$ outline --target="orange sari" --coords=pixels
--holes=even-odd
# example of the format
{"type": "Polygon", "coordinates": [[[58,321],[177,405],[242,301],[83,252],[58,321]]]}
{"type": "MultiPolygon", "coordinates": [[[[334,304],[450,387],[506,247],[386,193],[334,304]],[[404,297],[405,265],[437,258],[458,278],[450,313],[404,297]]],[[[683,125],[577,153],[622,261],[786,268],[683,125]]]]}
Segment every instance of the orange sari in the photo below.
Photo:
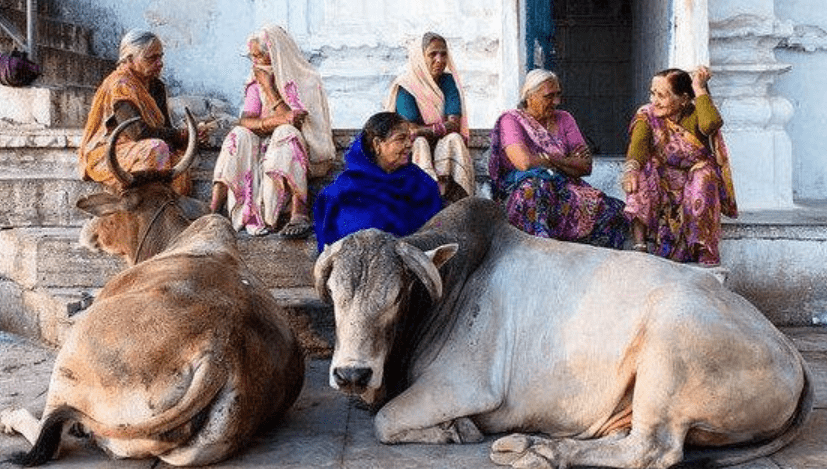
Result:
{"type": "MultiPolygon", "coordinates": [[[[116,190],[121,190],[120,184],[111,173],[106,162],[106,151],[108,138],[114,128],[111,123],[114,119],[114,109],[117,102],[128,101],[139,111],[143,121],[148,127],[159,128],[168,125],[166,113],[162,111],[144,84],[126,65],[122,64],[103,81],[95,93],[79,151],[79,170],[82,179],[96,181],[116,190]]],[[[171,169],[182,155],[173,151],[167,142],[157,138],[143,139],[136,142],[122,133],[116,145],[116,155],[122,168],[129,172],[171,169]]],[[[190,172],[186,172],[173,181],[174,190],[182,194],[188,194],[191,189],[190,172]]]]}

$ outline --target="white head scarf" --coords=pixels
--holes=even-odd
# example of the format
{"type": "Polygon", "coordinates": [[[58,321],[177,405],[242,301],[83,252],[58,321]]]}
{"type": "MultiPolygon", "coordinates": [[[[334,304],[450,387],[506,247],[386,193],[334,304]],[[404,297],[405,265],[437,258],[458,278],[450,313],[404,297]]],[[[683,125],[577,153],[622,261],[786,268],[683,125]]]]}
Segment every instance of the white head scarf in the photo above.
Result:
{"type": "MultiPolygon", "coordinates": [[[[426,44],[422,41],[415,41],[410,45],[408,55],[409,60],[406,71],[395,79],[391,85],[390,91],[385,103],[385,110],[395,112],[397,95],[400,86],[414,96],[421,116],[425,125],[430,125],[443,120],[444,114],[445,97],[442,91],[434,80],[425,62],[424,49],[435,39],[445,40],[441,36],[431,33],[425,33],[424,38],[432,37],[426,44]]],[[[467,122],[466,102],[459,75],[452,59],[452,55],[449,50],[444,73],[451,73],[460,94],[461,106],[461,135],[467,140],[470,134],[467,122]]]]}
{"type": "MultiPolygon", "coordinates": [[[[271,61],[271,67],[262,67],[273,75],[276,87],[280,95],[293,110],[303,109],[309,113],[301,128],[301,132],[305,139],[309,150],[310,173],[317,177],[327,172],[336,155],[333,142],[329,109],[326,95],[320,75],[304,57],[295,42],[283,28],[273,25],[264,27],[248,38],[248,46],[251,41],[257,41],[262,51],[268,53],[271,61]]],[[[248,83],[253,83],[255,79],[252,72],[248,83]]]]}

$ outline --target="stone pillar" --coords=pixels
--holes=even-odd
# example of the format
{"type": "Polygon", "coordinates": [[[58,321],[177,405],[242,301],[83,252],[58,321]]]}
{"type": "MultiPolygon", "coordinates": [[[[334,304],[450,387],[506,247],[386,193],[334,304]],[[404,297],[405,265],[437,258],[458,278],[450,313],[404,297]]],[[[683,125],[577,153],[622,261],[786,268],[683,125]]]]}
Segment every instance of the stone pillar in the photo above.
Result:
{"type": "Polygon", "coordinates": [[[793,208],[792,163],[791,140],[784,127],[793,115],[793,107],[787,99],[772,94],[772,86],[778,76],[791,68],[775,59],[774,49],[781,40],[792,34],[792,26],[777,19],[774,13],[774,3],[770,0],[710,0],[709,11],[709,52],[713,78],[710,82],[711,93],[725,120],[724,134],[729,148],[737,200],[741,211],[793,208]]]}
{"type": "Polygon", "coordinates": [[[709,33],[708,0],[687,0],[674,2],[672,15],[674,27],[670,43],[669,56],[669,66],[691,71],[700,65],[709,65],[709,33]]]}

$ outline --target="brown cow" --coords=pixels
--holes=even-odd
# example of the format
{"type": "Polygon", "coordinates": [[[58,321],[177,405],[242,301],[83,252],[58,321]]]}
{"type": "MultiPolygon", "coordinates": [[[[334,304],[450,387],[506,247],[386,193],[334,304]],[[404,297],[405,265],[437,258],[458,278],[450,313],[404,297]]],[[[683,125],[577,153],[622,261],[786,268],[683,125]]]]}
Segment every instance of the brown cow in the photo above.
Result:
{"type": "MultiPolygon", "coordinates": [[[[205,216],[190,224],[179,197],[167,184],[186,165],[180,165],[157,181],[147,174],[123,176],[111,151],[109,163],[126,183],[123,195],[97,194],[79,202],[78,206],[100,218],[85,234],[105,250],[122,254],[134,265],[108,281],[89,309],[79,316],[56,359],[42,420],[38,421],[25,410],[3,411],[0,428],[20,432],[35,446],[16,460],[26,465],[44,464],[57,452],[65,423],[79,422],[99,445],[117,458],[157,457],[172,465],[204,465],[222,460],[246,444],[261,424],[271,422],[295,402],[304,381],[304,360],[299,347],[269,291],[245,265],[236,246],[235,232],[226,218],[216,215],[205,216]]],[[[196,134],[190,117],[190,136],[196,134]]]]}

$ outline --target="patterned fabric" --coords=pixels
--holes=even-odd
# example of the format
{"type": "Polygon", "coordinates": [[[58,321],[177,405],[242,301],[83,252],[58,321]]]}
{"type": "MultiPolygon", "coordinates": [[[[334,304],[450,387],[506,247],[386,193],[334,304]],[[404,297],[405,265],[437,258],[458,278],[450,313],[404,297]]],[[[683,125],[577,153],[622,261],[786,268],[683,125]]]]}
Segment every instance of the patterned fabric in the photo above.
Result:
{"type": "MultiPolygon", "coordinates": [[[[507,144],[522,143],[535,153],[542,152],[557,155],[564,155],[583,142],[579,132],[574,133],[564,132],[565,126],[561,124],[555,133],[550,132],[529,115],[520,109],[505,112],[499,119],[491,133],[491,158],[489,162],[489,170],[494,188],[495,200],[504,201],[509,222],[525,232],[536,236],[621,249],[628,233],[628,224],[623,215],[623,201],[607,196],[580,179],[541,168],[533,168],[526,171],[518,171],[505,154],[507,144]]],[[[558,111],[558,123],[571,117],[563,111],[558,111]]]]}
{"type": "Polygon", "coordinates": [[[405,236],[417,230],[442,208],[442,204],[437,184],[416,165],[408,164],[391,173],[386,173],[363,151],[360,133],[354,141],[345,156],[346,168],[334,181],[319,194],[314,206],[314,217],[319,253],[324,250],[325,245],[331,244],[349,234],[363,229],[374,228],[399,236],[405,236]]]}
{"type": "MultiPolygon", "coordinates": [[[[446,91],[456,91],[459,100],[460,132],[462,139],[459,145],[451,143],[438,146],[448,136],[441,138],[433,149],[430,145],[415,144],[412,158],[415,164],[420,167],[433,178],[448,177],[460,185],[469,196],[475,193],[475,178],[473,162],[466,145],[470,137],[464,96],[459,76],[449,51],[445,71],[437,84],[427,67],[420,41],[414,41],[409,48],[407,70],[392,82],[384,107],[386,111],[396,112],[400,93],[412,95],[416,101],[420,122],[425,125],[443,122],[446,116],[446,91]]],[[[448,109],[457,107],[453,100],[447,104],[448,109]]],[[[423,137],[422,142],[428,142],[423,137]]]]}
{"type": "Polygon", "coordinates": [[[308,154],[301,131],[290,125],[285,124],[276,128],[270,136],[263,139],[245,127],[235,126],[225,138],[215,166],[213,180],[223,182],[228,188],[227,209],[234,228],[238,230],[244,229],[252,235],[260,234],[269,227],[275,227],[279,216],[288,206],[288,189],[305,204],[307,203],[307,188],[308,154]]]}
{"type": "Polygon", "coordinates": [[[716,150],[715,154],[701,141],[686,129],[671,120],[656,117],[647,104],[640,109],[633,120],[630,131],[638,124],[650,126],[652,133],[652,155],[646,162],[639,174],[637,191],[627,195],[625,212],[630,219],[640,220],[647,228],[648,237],[654,242],[655,248],[654,254],[680,262],[698,262],[706,264],[716,264],[720,263],[719,243],[721,236],[720,216],[722,212],[731,217],[737,217],[737,211],[726,149],[719,131],[710,136],[710,143],[716,150]]]}
{"type": "MultiPolygon", "coordinates": [[[[265,27],[253,36],[266,46],[272,65],[266,68],[271,74],[279,94],[292,109],[305,109],[309,114],[300,129],[308,152],[308,168],[311,176],[319,177],[328,173],[336,156],[332,135],[328,103],[321,76],[305,58],[295,42],[283,28],[271,25],[265,27]]],[[[251,85],[256,81],[251,73],[247,84],[251,85]]],[[[274,103],[263,102],[264,109],[269,109],[274,103]]]]}
{"type": "MultiPolygon", "coordinates": [[[[119,102],[129,102],[139,111],[143,121],[148,126],[154,128],[169,127],[168,112],[161,108],[143,82],[132,72],[127,64],[122,64],[105,79],[99,87],[93,99],[79,151],[79,171],[82,179],[93,180],[119,190],[119,183],[111,173],[106,162],[106,148],[109,135],[114,128],[111,124],[114,119],[115,104],[119,102]]],[[[171,169],[178,161],[183,154],[172,151],[168,143],[159,139],[144,139],[136,142],[129,139],[128,135],[122,134],[116,145],[116,155],[121,166],[125,171],[160,170],[171,169]]],[[[173,187],[178,193],[186,194],[190,192],[191,186],[189,172],[186,172],[173,181],[173,187]]]]}

